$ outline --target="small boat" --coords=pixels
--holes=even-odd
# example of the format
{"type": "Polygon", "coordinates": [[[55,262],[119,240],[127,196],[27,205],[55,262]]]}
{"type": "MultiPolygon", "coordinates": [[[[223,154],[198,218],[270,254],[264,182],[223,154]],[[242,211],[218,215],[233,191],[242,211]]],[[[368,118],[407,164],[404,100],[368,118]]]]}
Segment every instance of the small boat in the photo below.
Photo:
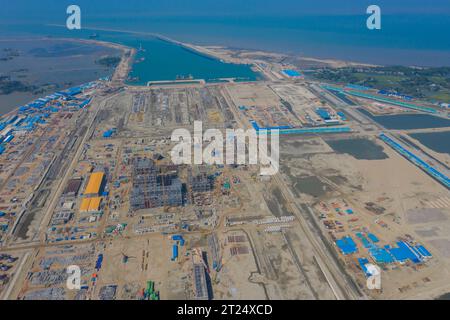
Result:
{"type": "Polygon", "coordinates": [[[190,74],[187,76],[181,75],[177,75],[176,78],[176,80],[190,80],[194,79],[192,75],[190,74]]]}
{"type": "Polygon", "coordinates": [[[138,50],[138,52],[145,52],[146,50],[142,47],[142,43],[140,43],[138,50]]]}

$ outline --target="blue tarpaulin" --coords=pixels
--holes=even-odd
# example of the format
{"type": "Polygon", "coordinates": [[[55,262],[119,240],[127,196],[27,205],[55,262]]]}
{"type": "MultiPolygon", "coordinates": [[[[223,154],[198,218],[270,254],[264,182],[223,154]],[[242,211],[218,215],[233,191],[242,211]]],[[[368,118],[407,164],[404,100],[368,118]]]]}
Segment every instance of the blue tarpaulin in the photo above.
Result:
{"type": "Polygon", "coordinates": [[[383,264],[387,264],[395,262],[394,258],[386,249],[382,248],[380,248],[374,245],[369,251],[370,254],[377,263],[383,264]]]}
{"type": "Polygon", "coordinates": [[[424,257],[432,257],[432,255],[424,246],[420,245],[419,245],[415,247],[420,254],[424,257]]]}
{"type": "Polygon", "coordinates": [[[289,69],[284,69],[283,72],[284,73],[290,77],[301,77],[302,75],[301,73],[295,70],[289,69]]]}
{"type": "Polygon", "coordinates": [[[370,233],[369,232],[368,236],[371,241],[375,243],[378,243],[379,241],[379,240],[374,234],[370,233]]]}
{"type": "Polygon", "coordinates": [[[363,244],[363,245],[365,248],[369,248],[371,245],[370,243],[365,236],[360,233],[356,233],[357,237],[360,239],[363,244]]]}
{"type": "Polygon", "coordinates": [[[99,254],[97,260],[95,268],[98,270],[101,269],[103,258],[103,254],[99,254]]]}
{"type": "Polygon", "coordinates": [[[174,244],[176,245],[173,245],[172,250],[172,256],[171,260],[174,261],[177,259],[178,255],[178,245],[174,244]]]}
{"type": "Polygon", "coordinates": [[[368,271],[366,265],[367,264],[369,263],[368,259],[364,258],[358,258],[358,262],[360,266],[364,273],[365,273],[366,277],[369,277],[371,275],[368,271]]]}
{"type": "Polygon", "coordinates": [[[103,133],[103,137],[105,138],[109,138],[113,136],[112,135],[116,132],[115,131],[114,129],[109,129],[111,130],[108,130],[103,133]]]}
{"type": "Polygon", "coordinates": [[[358,250],[356,245],[352,238],[349,236],[345,237],[341,238],[343,239],[336,240],[336,244],[345,256],[346,255],[358,252],[358,250]]]}
{"type": "Polygon", "coordinates": [[[331,117],[328,111],[322,108],[318,108],[317,110],[316,108],[316,113],[324,120],[330,120],[331,118],[331,117]]]}
{"type": "Polygon", "coordinates": [[[419,254],[415,253],[409,245],[403,241],[399,241],[401,242],[397,242],[398,248],[394,248],[390,249],[390,253],[394,256],[397,261],[401,262],[405,262],[408,260],[413,261],[411,262],[418,263],[422,261],[422,260],[419,254]]]}

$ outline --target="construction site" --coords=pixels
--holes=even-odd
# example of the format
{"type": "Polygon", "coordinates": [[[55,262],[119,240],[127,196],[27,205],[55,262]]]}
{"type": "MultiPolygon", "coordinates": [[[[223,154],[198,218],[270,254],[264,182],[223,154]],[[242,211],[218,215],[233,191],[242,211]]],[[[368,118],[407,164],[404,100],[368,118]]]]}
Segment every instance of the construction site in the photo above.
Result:
{"type": "MultiPolygon", "coordinates": [[[[332,86],[308,80],[292,66],[281,65],[259,55],[255,61],[250,55],[240,63],[250,62],[264,73],[266,80],[251,82],[154,84],[140,87],[102,80],[56,95],[26,106],[15,117],[10,115],[1,119],[5,149],[1,155],[0,178],[0,294],[2,299],[40,300],[45,299],[109,300],[210,299],[399,299],[437,296],[449,291],[447,270],[450,266],[450,207],[448,155],[436,152],[408,137],[417,130],[388,129],[360,110],[376,115],[430,114],[431,107],[353,88],[332,86]],[[262,177],[259,165],[174,164],[170,154],[176,143],[170,139],[175,128],[193,131],[194,121],[202,121],[204,130],[208,129],[278,130],[280,134],[280,173],[262,177]],[[382,269],[382,287],[376,291],[367,289],[368,262],[382,269]],[[78,265],[81,271],[81,288],[73,291],[67,287],[67,267],[78,265]]],[[[233,59],[226,50],[208,48],[209,52],[224,59],[233,59]]],[[[200,141],[203,148],[209,141],[200,141]]]]}

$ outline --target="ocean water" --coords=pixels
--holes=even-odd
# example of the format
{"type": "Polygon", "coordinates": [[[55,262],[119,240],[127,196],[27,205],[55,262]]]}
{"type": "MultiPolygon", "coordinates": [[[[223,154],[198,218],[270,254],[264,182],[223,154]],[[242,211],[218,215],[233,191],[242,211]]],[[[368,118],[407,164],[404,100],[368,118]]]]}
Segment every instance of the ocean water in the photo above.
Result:
{"type": "MultiPolygon", "coordinates": [[[[450,66],[450,26],[450,14],[382,14],[382,30],[368,30],[366,26],[367,15],[363,9],[360,15],[330,15],[268,16],[270,12],[263,16],[237,15],[220,16],[216,14],[209,16],[181,16],[165,15],[161,16],[147,12],[131,14],[123,13],[97,15],[85,14],[83,20],[83,28],[104,28],[145,33],[158,33],[181,41],[204,45],[221,45],[237,48],[263,50],[322,58],[340,59],[368,63],[390,65],[450,66]]],[[[17,31],[47,34],[64,33],[69,36],[77,36],[80,32],[63,32],[45,26],[43,21],[40,26],[20,25],[6,26],[1,30],[6,33],[17,31]]],[[[64,19],[52,21],[64,25],[64,19]]]]}
{"type": "MultiPolygon", "coordinates": [[[[131,47],[141,48],[145,51],[138,52],[129,78],[137,78],[137,81],[132,81],[131,84],[146,85],[148,81],[175,80],[180,76],[185,77],[191,76],[195,79],[203,79],[207,81],[212,81],[223,78],[234,78],[239,80],[254,81],[263,78],[259,74],[253,71],[249,65],[225,63],[217,59],[193,51],[178,45],[152,37],[142,36],[129,36],[121,34],[119,42],[131,47]]],[[[111,42],[119,36],[110,36],[111,42]]]]}
{"type": "Polygon", "coordinates": [[[431,66],[450,65],[450,38],[443,35],[450,30],[450,15],[392,15],[382,16],[382,30],[368,30],[366,26],[366,15],[349,15],[347,16],[310,16],[288,17],[146,17],[130,18],[126,17],[114,18],[100,18],[87,22],[87,24],[126,30],[157,32],[183,41],[214,45],[225,45],[233,47],[256,49],[304,55],[313,57],[339,59],[380,64],[405,64],[431,66]]]}
{"type": "Polygon", "coordinates": [[[129,32],[99,31],[94,28],[84,28],[81,30],[70,31],[63,27],[42,25],[38,27],[29,25],[16,25],[7,27],[8,31],[5,34],[11,37],[18,36],[45,36],[88,39],[94,33],[99,35],[98,40],[113,42],[136,48],[142,48],[143,51],[138,52],[130,76],[140,79],[133,83],[139,85],[145,85],[148,81],[171,80],[176,80],[178,75],[186,77],[191,75],[196,79],[203,79],[207,81],[212,81],[223,78],[234,78],[238,80],[253,81],[263,78],[259,73],[253,71],[250,65],[226,63],[214,58],[185,48],[176,44],[162,40],[156,37],[154,32],[147,32],[137,31],[129,32]]]}
{"type": "MultiPolygon", "coordinates": [[[[97,79],[111,74],[113,70],[105,70],[94,62],[102,56],[109,55],[120,55],[117,51],[100,46],[84,45],[82,53],[67,49],[60,43],[67,43],[59,40],[59,48],[62,53],[69,51],[70,55],[58,54],[39,56],[31,54],[32,50],[47,51],[56,40],[32,40],[36,37],[49,36],[57,38],[80,38],[87,39],[94,31],[86,29],[72,33],[64,28],[44,26],[40,27],[22,25],[11,28],[11,32],[2,33],[3,39],[0,43],[0,48],[16,48],[22,52],[22,56],[9,62],[0,62],[0,74],[9,74],[15,69],[24,69],[21,75],[23,81],[37,86],[47,84],[52,84],[55,91],[97,79]]],[[[149,35],[118,32],[101,32],[100,40],[113,42],[136,48],[142,48],[136,58],[129,77],[137,79],[129,83],[137,85],[146,85],[148,81],[169,80],[176,80],[178,76],[185,77],[191,76],[196,79],[203,79],[207,81],[215,81],[222,78],[232,78],[245,81],[253,81],[263,78],[260,74],[253,71],[250,65],[225,63],[215,58],[210,57],[149,35]]],[[[0,116],[40,96],[39,94],[15,92],[7,95],[0,95],[0,116]]],[[[49,94],[50,90],[45,90],[42,95],[49,94]]]]}
{"type": "MultiPolygon", "coordinates": [[[[252,71],[250,67],[245,65],[225,64],[215,59],[189,51],[183,48],[157,39],[148,34],[161,34],[180,41],[203,45],[216,45],[247,49],[263,50],[312,57],[348,60],[368,63],[394,65],[450,66],[450,37],[446,36],[450,31],[450,15],[443,14],[423,15],[416,14],[400,15],[383,15],[382,30],[372,32],[365,27],[367,15],[289,16],[191,16],[161,16],[143,13],[139,14],[120,13],[100,15],[83,14],[82,30],[69,31],[64,27],[51,26],[46,23],[64,24],[66,16],[63,9],[61,15],[56,15],[51,19],[16,21],[10,24],[0,23],[0,38],[35,37],[43,36],[73,38],[87,38],[95,32],[99,34],[99,40],[116,42],[136,47],[142,46],[145,50],[137,56],[145,60],[134,64],[131,76],[139,78],[138,84],[144,84],[148,81],[163,80],[174,80],[178,76],[189,76],[210,80],[233,77],[248,80],[256,80],[261,76],[252,71]],[[117,31],[102,31],[110,28],[117,31]]],[[[73,79],[72,83],[83,82],[86,79],[73,79]]],[[[91,80],[98,78],[94,74],[91,80]]]]}

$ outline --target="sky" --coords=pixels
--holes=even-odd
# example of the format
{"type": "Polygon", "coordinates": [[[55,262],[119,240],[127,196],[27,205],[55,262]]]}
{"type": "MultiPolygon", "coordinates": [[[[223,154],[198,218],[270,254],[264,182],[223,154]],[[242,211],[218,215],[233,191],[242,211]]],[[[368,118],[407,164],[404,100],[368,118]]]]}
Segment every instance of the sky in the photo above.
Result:
{"type": "Polygon", "coordinates": [[[65,15],[65,10],[69,4],[76,4],[80,6],[83,14],[87,17],[105,16],[112,17],[119,17],[125,15],[154,16],[221,16],[234,15],[281,16],[322,15],[364,14],[367,7],[374,3],[381,7],[383,14],[450,14],[450,0],[435,0],[431,1],[419,0],[292,0],[162,0],[40,0],[0,0],[0,23],[11,22],[33,21],[52,22],[58,20],[59,15],[65,15]]]}

